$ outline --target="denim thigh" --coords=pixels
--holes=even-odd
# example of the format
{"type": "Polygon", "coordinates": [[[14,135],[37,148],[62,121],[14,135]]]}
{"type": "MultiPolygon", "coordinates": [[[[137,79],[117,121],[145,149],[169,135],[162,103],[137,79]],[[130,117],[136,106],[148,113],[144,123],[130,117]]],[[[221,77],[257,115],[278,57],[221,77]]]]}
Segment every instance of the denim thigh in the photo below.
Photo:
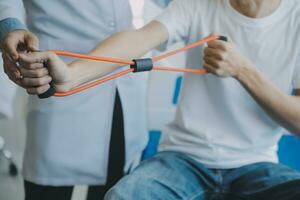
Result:
{"type": "Polygon", "coordinates": [[[154,157],[142,162],[132,173],[126,176],[114,187],[106,194],[106,199],[115,200],[130,200],[134,199],[145,200],[175,200],[179,199],[190,200],[203,200],[207,198],[212,188],[215,188],[217,184],[213,172],[194,160],[181,153],[169,152],[160,152],[154,157]]]}
{"type": "Polygon", "coordinates": [[[300,200],[300,173],[285,166],[280,164],[270,163],[256,163],[232,170],[229,170],[225,177],[225,179],[230,187],[230,193],[237,194],[243,196],[247,199],[260,200],[300,200]]]}

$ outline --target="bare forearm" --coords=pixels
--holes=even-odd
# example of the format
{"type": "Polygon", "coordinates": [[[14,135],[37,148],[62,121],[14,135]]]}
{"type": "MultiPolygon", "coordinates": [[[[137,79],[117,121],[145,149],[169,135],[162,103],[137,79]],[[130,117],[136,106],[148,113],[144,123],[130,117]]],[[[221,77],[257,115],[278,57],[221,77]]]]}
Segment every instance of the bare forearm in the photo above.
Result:
{"type": "MultiPolygon", "coordinates": [[[[142,56],[146,51],[141,47],[142,45],[139,46],[130,41],[136,40],[135,41],[139,42],[139,34],[135,31],[124,32],[118,33],[112,36],[105,40],[89,53],[89,55],[118,58],[126,60],[130,60],[133,58],[137,58],[142,56]]],[[[106,75],[123,66],[119,64],[104,62],[84,60],[77,60],[70,64],[73,74],[74,83],[74,87],[75,87],[84,83],[98,78],[106,75]]]]}
{"type": "Polygon", "coordinates": [[[300,136],[300,98],[286,94],[283,92],[270,81],[263,76],[263,74],[254,68],[242,68],[236,77],[258,103],[269,115],[272,119],[291,132],[299,136],[300,136]]]}
{"type": "MultiPolygon", "coordinates": [[[[96,46],[97,47],[88,54],[97,56],[119,58],[119,59],[130,60],[141,57],[149,51],[166,40],[167,38],[167,34],[162,25],[156,22],[150,24],[144,28],[140,30],[135,30],[118,33],[108,38],[101,43],[96,46]]],[[[123,66],[118,64],[104,62],[100,62],[84,60],[77,60],[70,64],[72,71],[74,81],[73,86],[74,87],[95,79],[99,78],[108,74],[123,66]]]]}

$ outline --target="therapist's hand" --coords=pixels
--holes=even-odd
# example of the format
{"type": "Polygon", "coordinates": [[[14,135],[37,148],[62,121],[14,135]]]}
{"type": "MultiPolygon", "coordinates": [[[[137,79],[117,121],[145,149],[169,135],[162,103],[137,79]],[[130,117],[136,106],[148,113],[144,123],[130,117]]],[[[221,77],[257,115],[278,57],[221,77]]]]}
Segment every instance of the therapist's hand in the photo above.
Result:
{"type": "Polygon", "coordinates": [[[12,81],[19,85],[20,84],[19,80],[21,76],[20,72],[17,66],[17,61],[19,58],[19,53],[21,52],[34,51],[38,50],[39,45],[39,41],[37,37],[32,33],[26,30],[17,30],[11,32],[6,35],[3,41],[2,48],[2,53],[4,69],[5,72],[12,81]]]}
{"type": "Polygon", "coordinates": [[[236,78],[241,70],[242,69],[246,68],[251,69],[255,69],[254,65],[251,61],[241,54],[236,46],[236,45],[231,42],[227,42],[219,40],[215,40],[215,41],[208,42],[208,46],[205,48],[204,53],[204,68],[210,72],[220,77],[232,77],[236,78]]]}
{"type": "Polygon", "coordinates": [[[26,89],[28,94],[35,95],[41,94],[47,91],[50,87],[49,83],[53,80],[55,86],[56,92],[65,92],[71,89],[72,85],[71,70],[68,65],[61,60],[56,54],[49,52],[31,52],[29,53],[25,53],[19,54],[19,58],[18,60],[22,67],[20,67],[20,72],[23,77],[19,82],[22,87],[26,89]],[[46,64],[47,68],[44,68],[46,64]]]}

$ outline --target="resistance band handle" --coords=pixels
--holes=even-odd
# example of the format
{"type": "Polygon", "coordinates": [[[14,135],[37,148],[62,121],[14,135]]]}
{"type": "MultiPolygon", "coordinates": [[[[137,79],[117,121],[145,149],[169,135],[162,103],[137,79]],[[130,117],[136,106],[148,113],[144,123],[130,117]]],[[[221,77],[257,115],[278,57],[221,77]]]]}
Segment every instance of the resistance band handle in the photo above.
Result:
{"type": "Polygon", "coordinates": [[[228,38],[225,36],[219,36],[219,38],[218,39],[223,41],[228,42],[228,38]]]}
{"type": "Polygon", "coordinates": [[[56,93],[54,85],[54,82],[52,81],[48,84],[50,84],[50,88],[44,93],[37,96],[41,99],[45,99],[48,98],[52,96],[56,93]]]}
{"type": "MultiPolygon", "coordinates": [[[[52,81],[49,83],[50,87],[45,93],[39,95],[37,96],[41,99],[45,99],[50,97],[54,95],[56,91],[55,89],[54,82],[52,81]]],[[[45,67],[47,68],[47,64],[45,61],[44,66],[45,67]]]]}
{"type": "Polygon", "coordinates": [[[134,73],[138,72],[151,71],[153,68],[153,62],[151,58],[147,58],[145,59],[137,59],[133,60],[134,64],[129,67],[133,69],[134,69],[134,73]]]}

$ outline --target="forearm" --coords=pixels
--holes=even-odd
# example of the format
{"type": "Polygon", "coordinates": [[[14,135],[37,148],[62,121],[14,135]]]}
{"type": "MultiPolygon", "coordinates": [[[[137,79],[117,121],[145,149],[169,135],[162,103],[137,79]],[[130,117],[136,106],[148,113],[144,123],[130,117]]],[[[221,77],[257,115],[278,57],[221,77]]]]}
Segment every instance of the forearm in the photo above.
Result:
{"type": "MultiPolygon", "coordinates": [[[[138,58],[144,55],[147,51],[142,45],[136,45],[137,43],[141,44],[141,41],[136,31],[130,31],[118,33],[112,36],[105,40],[89,53],[89,55],[93,55],[97,56],[117,58],[126,60],[130,60],[133,58],[138,58]]],[[[106,75],[123,66],[120,64],[105,62],[94,61],[84,60],[77,60],[70,64],[73,73],[74,81],[74,87],[75,87],[91,80],[93,80],[106,75]]]]}
{"type": "Polygon", "coordinates": [[[254,68],[245,68],[241,69],[236,78],[247,90],[257,102],[269,115],[272,119],[291,132],[299,136],[300,136],[300,98],[298,97],[289,95],[284,93],[269,80],[264,77],[262,73],[257,70],[253,67],[254,68]]]}
{"type": "MultiPolygon", "coordinates": [[[[155,22],[151,23],[144,28],[140,30],[135,30],[118,33],[108,38],[98,45],[97,44],[96,48],[89,53],[91,55],[106,57],[110,57],[128,60],[139,58],[152,49],[163,42],[167,39],[167,34],[161,24],[155,22]]],[[[83,60],[77,60],[70,64],[70,66],[74,82],[73,83],[73,87],[76,87],[85,83],[92,80],[99,78],[108,74],[123,66],[119,64],[110,63],[106,62],[102,62],[83,60]]]]}

